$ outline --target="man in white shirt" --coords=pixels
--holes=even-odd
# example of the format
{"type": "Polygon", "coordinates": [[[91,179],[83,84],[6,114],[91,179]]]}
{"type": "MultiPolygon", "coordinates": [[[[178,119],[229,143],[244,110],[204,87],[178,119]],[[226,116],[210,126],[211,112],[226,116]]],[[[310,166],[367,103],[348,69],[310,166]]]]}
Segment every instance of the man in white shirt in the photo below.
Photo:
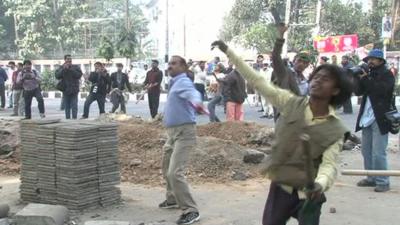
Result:
{"type": "Polygon", "coordinates": [[[200,61],[198,66],[196,67],[195,68],[193,72],[195,73],[194,79],[194,83],[196,90],[200,92],[203,102],[205,99],[205,94],[206,96],[205,90],[207,74],[206,75],[207,71],[205,69],[205,61],[200,61]]]}

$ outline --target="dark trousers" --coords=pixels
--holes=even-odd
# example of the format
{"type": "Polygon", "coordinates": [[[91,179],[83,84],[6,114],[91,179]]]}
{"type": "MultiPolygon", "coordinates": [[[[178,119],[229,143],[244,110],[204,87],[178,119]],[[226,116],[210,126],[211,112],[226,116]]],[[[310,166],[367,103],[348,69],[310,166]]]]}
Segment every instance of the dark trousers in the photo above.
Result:
{"type": "Polygon", "coordinates": [[[353,112],[352,104],[351,99],[350,97],[343,105],[343,113],[352,114],[353,112]]]}
{"type": "Polygon", "coordinates": [[[63,94],[61,99],[60,106],[60,110],[65,110],[65,101],[64,94],[63,94]]]}
{"type": "Polygon", "coordinates": [[[296,190],[291,194],[282,189],[277,183],[271,182],[268,198],[265,207],[263,217],[263,225],[286,225],[287,221],[292,217],[297,219],[300,225],[319,225],[319,219],[322,205],[326,200],[324,194],[321,199],[316,203],[318,207],[314,213],[315,217],[312,223],[307,223],[304,219],[304,215],[302,214],[300,209],[303,207],[305,200],[299,199],[297,192],[296,190]]]}
{"type": "Polygon", "coordinates": [[[126,114],[126,108],[124,95],[122,94],[118,95],[117,93],[117,95],[113,97],[112,101],[113,107],[111,112],[114,113],[118,108],[120,104],[121,106],[121,111],[126,114]]]}
{"type": "Polygon", "coordinates": [[[158,113],[159,103],[160,93],[148,93],[148,97],[149,103],[150,113],[152,118],[155,118],[158,113]]]}
{"type": "Polygon", "coordinates": [[[205,86],[206,85],[202,84],[195,83],[195,87],[198,92],[200,92],[202,99],[203,102],[205,99],[205,94],[206,94],[205,90],[205,86]]]}
{"type": "Polygon", "coordinates": [[[0,97],[1,103],[0,107],[3,108],[5,108],[6,102],[5,90],[5,86],[4,84],[0,84],[0,97]]]}
{"type": "Polygon", "coordinates": [[[24,94],[25,108],[25,118],[27,119],[31,119],[31,106],[33,97],[35,97],[38,103],[39,113],[41,114],[45,114],[44,103],[43,97],[39,88],[36,88],[36,89],[28,91],[25,90],[23,96],[24,94]]]}
{"type": "Polygon", "coordinates": [[[65,106],[65,113],[66,119],[71,119],[71,110],[72,112],[72,117],[73,119],[77,119],[78,109],[78,93],[74,94],[66,94],[64,93],[62,98],[64,102],[65,106]]]}
{"type": "Polygon", "coordinates": [[[220,103],[223,99],[224,98],[220,95],[216,95],[208,104],[209,116],[210,122],[220,122],[220,120],[217,116],[215,112],[216,105],[220,103]]]}
{"type": "Polygon", "coordinates": [[[95,93],[90,93],[86,100],[84,104],[84,112],[83,117],[88,119],[90,106],[94,101],[97,101],[99,109],[100,114],[106,113],[105,112],[105,105],[106,95],[99,94],[95,93]]]}

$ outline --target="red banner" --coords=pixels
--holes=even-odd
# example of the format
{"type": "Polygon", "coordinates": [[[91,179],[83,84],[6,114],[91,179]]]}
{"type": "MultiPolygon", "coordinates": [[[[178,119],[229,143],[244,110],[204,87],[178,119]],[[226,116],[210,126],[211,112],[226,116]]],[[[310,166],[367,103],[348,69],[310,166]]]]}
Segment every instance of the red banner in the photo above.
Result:
{"type": "Polygon", "coordinates": [[[355,33],[351,35],[332,36],[326,37],[316,37],[314,40],[314,48],[318,50],[318,52],[323,53],[342,52],[346,52],[355,50],[358,46],[358,37],[355,33]]]}

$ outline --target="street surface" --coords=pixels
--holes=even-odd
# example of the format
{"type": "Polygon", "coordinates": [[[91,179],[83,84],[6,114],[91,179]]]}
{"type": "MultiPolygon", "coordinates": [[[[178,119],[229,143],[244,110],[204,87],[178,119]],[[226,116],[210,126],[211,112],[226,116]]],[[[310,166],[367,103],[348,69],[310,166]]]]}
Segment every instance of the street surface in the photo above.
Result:
{"type": "MultiPolygon", "coordinates": [[[[359,188],[354,184],[362,177],[344,176],[339,175],[334,187],[327,192],[328,201],[323,205],[321,221],[321,225],[398,225],[400,220],[399,208],[400,204],[400,177],[391,177],[391,184],[392,190],[386,193],[375,193],[372,188],[359,188]],[[333,214],[332,210],[337,210],[333,214]]],[[[264,206],[268,191],[269,181],[262,179],[242,181],[223,184],[213,184],[209,183],[193,185],[193,194],[199,205],[202,219],[199,225],[260,225],[264,206]]],[[[80,215],[74,215],[79,225],[88,220],[111,220],[132,221],[134,225],[144,222],[161,222],[167,224],[172,224],[178,218],[180,211],[158,210],[157,206],[164,198],[164,189],[160,187],[143,186],[124,182],[121,186],[124,201],[123,206],[116,206],[105,209],[100,209],[84,213],[80,215]]],[[[0,177],[0,199],[4,202],[10,204],[12,208],[12,212],[16,212],[24,206],[19,203],[19,195],[18,191],[19,181],[18,177],[0,177]]],[[[362,158],[359,150],[342,152],[340,158],[340,167],[348,169],[363,169],[362,158]]],[[[390,135],[390,149],[388,155],[390,168],[400,170],[400,155],[398,149],[398,136],[390,135]]],[[[260,119],[259,107],[251,107],[245,102],[245,120],[273,126],[273,121],[269,119],[260,119]]],[[[149,120],[149,114],[146,101],[136,105],[132,100],[127,105],[128,114],[138,116],[149,120]]],[[[64,118],[63,111],[59,110],[59,99],[45,99],[47,118],[64,118]]],[[[353,115],[342,115],[338,113],[348,127],[353,130],[358,109],[357,105],[353,115]]],[[[97,103],[92,103],[90,118],[97,117],[98,113],[97,103]]],[[[198,116],[199,124],[207,123],[209,119],[205,116],[198,116]]],[[[33,118],[39,117],[35,100],[33,106],[33,118]]],[[[5,117],[12,113],[8,110],[0,112],[0,117],[5,117]]],[[[217,113],[220,118],[224,118],[222,107],[218,107],[217,113]]],[[[79,118],[83,110],[83,101],[79,101],[79,118]]],[[[106,111],[110,110],[112,104],[106,103],[106,111]]],[[[296,221],[292,220],[287,224],[296,225],[296,221]]]]}

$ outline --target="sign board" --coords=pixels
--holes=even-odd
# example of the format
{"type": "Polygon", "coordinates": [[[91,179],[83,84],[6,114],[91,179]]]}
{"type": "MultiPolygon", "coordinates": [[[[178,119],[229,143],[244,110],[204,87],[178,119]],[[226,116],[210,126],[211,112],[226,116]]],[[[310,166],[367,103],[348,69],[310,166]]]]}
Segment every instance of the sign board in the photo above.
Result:
{"type": "Polygon", "coordinates": [[[318,50],[318,52],[323,53],[345,52],[354,51],[357,47],[358,49],[358,37],[355,33],[350,35],[346,35],[334,36],[323,37],[317,36],[314,40],[314,48],[318,50]]]}

